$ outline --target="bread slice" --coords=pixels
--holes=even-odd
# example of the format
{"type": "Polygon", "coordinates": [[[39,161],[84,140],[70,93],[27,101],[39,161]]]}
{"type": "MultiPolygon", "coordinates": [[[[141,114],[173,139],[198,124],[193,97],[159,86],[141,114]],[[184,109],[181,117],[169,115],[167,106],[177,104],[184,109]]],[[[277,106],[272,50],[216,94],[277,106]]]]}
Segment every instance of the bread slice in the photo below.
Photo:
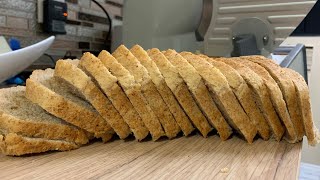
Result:
{"type": "Polygon", "coordinates": [[[112,75],[99,59],[90,53],[85,53],[81,58],[79,66],[82,69],[94,79],[96,83],[102,90],[107,96],[128,125],[132,131],[134,135],[137,140],[143,140],[147,136],[149,132],[145,126],[139,115],[132,105],[130,101],[126,95],[118,84],[118,81],[116,77],[112,75]]]}
{"type": "Polygon", "coordinates": [[[307,137],[309,145],[310,145],[314,146],[320,142],[320,136],[319,131],[314,124],[313,120],[312,119],[311,105],[310,101],[309,90],[307,85],[303,77],[298,73],[291,69],[285,68],[281,69],[282,73],[284,73],[288,74],[291,78],[294,84],[297,94],[298,100],[297,98],[299,110],[302,117],[305,133],[307,137]]]}
{"type": "Polygon", "coordinates": [[[89,103],[71,93],[68,85],[58,79],[53,77],[54,71],[53,69],[47,69],[45,70],[35,70],[27,81],[26,84],[26,97],[34,103],[40,106],[49,113],[91,133],[93,133],[95,137],[101,137],[104,142],[110,140],[114,132],[111,127],[107,123],[96,111],[89,103]]]}
{"type": "Polygon", "coordinates": [[[100,114],[105,120],[113,129],[120,138],[120,139],[124,139],[130,135],[131,131],[129,127],[123,119],[122,117],[112,104],[111,102],[101,91],[94,83],[89,76],[86,75],[81,69],[77,67],[79,62],[78,60],[58,60],[56,64],[55,69],[54,76],[62,79],[74,89],[82,95],[100,114]]]}
{"type": "Polygon", "coordinates": [[[160,123],[148,104],[147,100],[143,95],[141,91],[141,85],[135,81],[134,77],[130,73],[130,72],[121,65],[111,54],[106,51],[101,51],[98,57],[102,62],[114,76],[118,78],[119,83],[129,99],[134,107],[136,109],[145,125],[150,132],[151,136],[154,141],[165,135],[160,123]]]}
{"type": "Polygon", "coordinates": [[[175,121],[169,109],[163,100],[160,94],[151,79],[151,78],[146,69],[137,59],[125,46],[121,45],[111,54],[117,59],[117,61],[121,64],[132,74],[135,79],[137,83],[141,84],[142,93],[146,98],[148,104],[156,116],[160,124],[160,128],[162,124],[164,130],[167,137],[172,138],[176,137],[180,131],[179,127],[175,121]]]}
{"type": "Polygon", "coordinates": [[[147,51],[151,59],[155,62],[163,76],[168,86],[171,90],[190,119],[195,127],[197,128],[204,137],[207,137],[208,133],[213,129],[208,123],[205,117],[202,113],[200,109],[197,105],[190,92],[189,91],[187,86],[179,74],[177,70],[168,60],[159,49],[154,48],[147,51]]]}
{"type": "MultiPolygon", "coordinates": [[[[282,68],[273,61],[269,59],[262,57],[248,56],[250,57],[243,57],[246,59],[254,62],[264,67],[270,74],[275,81],[276,81],[280,88],[284,97],[290,116],[292,124],[293,124],[292,128],[295,130],[296,134],[296,138],[288,139],[292,142],[295,142],[301,140],[304,134],[303,124],[301,115],[298,107],[298,103],[296,100],[296,94],[294,85],[292,81],[292,77],[291,77],[286,74],[282,74],[281,71],[282,68]]],[[[289,131],[289,127],[285,124],[287,128],[288,132],[289,131]]],[[[289,132],[289,135],[293,135],[289,132]]]]}
{"type": "Polygon", "coordinates": [[[231,126],[244,136],[245,139],[250,143],[252,143],[254,138],[257,133],[257,129],[254,124],[249,118],[237,100],[230,87],[227,80],[223,74],[216,68],[202,58],[198,56],[188,52],[182,52],[181,55],[192,65],[193,65],[198,72],[206,82],[207,85],[211,92],[212,96],[217,104],[219,108],[226,118],[231,126]]]}
{"type": "Polygon", "coordinates": [[[249,68],[245,66],[238,62],[225,58],[219,58],[215,60],[217,60],[222,61],[229,65],[233,68],[237,70],[238,72],[243,78],[247,83],[254,93],[254,97],[257,103],[259,108],[263,114],[269,125],[273,133],[274,138],[278,141],[282,139],[284,132],[285,131],[277,114],[274,108],[267,89],[265,85],[263,80],[253,71],[249,68]]]}
{"type": "Polygon", "coordinates": [[[25,97],[25,88],[26,87],[22,86],[0,89],[0,128],[10,133],[15,133],[24,136],[36,138],[43,138],[55,140],[62,140],[75,143],[80,145],[88,143],[88,137],[86,132],[74,126],[67,123],[66,122],[47,113],[39,106],[33,103],[25,97]]]}
{"type": "Polygon", "coordinates": [[[255,101],[252,90],[249,87],[246,82],[238,72],[230,66],[226,64],[223,62],[217,61],[211,58],[206,58],[206,60],[219,70],[226,78],[232,90],[245,111],[250,119],[254,123],[257,128],[259,134],[264,140],[268,140],[269,139],[271,135],[271,131],[269,126],[267,122],[262,113],[258,107],[255,101]]]}
{"type": "Polygon", "coordinates": [[[68,151],[79,148],[79,146],[74,143],[61,140],[52,140],[41,138],[32,138],[19,135],[15,133],[6,133],[2,131],[0,131],[0,150],[2,154],[13,156],[19,156],[29,154],[45,152],[50,151],[68,151]]]}
{"type": "Polygon", "coordinates": [[[227,140],[230,136],[232,134],[232,130],[216,105],[211,96],[202,78],[197,71],[192,65],[188,63],[188,61],[175,51],[170,49],[164,52],[164,54],[169,61],[176,67],[179,73],[183,79],[186,83],[193,96],[203,113],[207,118],[209,123],[216,129],[222,140],[227,140]]]}
{"type": "Polygon", "coordinates": [[[264,82],[270,96],[273,105],[280,119],[284,125],[290,127],[292,123],[290,117],[289,113],[286,106],[283,95],[278,85],[265,68],[253,62],[246,59],[248,57],[241,57],[241,64],[242,64],[248,67],[252,70],[263,79],[264,82]]]}
{"type": "Polygon", "coordinates": [[[154,61],[153,62],[147,53],[141,46],[137,45],[134,45],[130,50],[131,52],[147,70],[148,71],[152,81],[155,85],[158,91],[174,117],[177,124],[178,124],[180,128],[178,128],[174,124],[173,129],[174,127],[173,132],[179,132],[181,128],[185,136],[189,135],[194,129],[194,128],[188,117],[183,110],[174,96],[170,89],[167,85],[162,75],[154,61]]]}

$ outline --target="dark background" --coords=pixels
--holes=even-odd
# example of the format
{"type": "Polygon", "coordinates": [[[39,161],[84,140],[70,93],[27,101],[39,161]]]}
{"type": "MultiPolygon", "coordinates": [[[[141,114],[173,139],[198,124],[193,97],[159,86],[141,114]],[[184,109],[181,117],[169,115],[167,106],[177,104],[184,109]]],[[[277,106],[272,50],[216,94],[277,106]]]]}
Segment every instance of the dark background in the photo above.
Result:
{"type": "Polygon", "coordinates": [[[296,29],[291,35],[292,36],[319,36],[320,34],[320,3],[318,0],[315,5],[309,13],[296,29]]]}

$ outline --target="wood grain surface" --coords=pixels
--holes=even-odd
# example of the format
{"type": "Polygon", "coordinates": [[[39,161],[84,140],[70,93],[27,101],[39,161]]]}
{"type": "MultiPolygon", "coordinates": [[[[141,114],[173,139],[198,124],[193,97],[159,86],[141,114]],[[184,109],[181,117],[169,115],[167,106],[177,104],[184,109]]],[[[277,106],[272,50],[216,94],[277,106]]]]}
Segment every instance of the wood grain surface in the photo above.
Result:
{"type": "Polygon", "coordinates": [[[217,136],[211,136],[205,139],[199,135],[195,135],[190,137],[182,137],[172,140],[165,140],[157,142],[148,141],[146,142],[126,141],[118,140],[105,144],[98,142],[92,144],[70,152],[56,152],[30,156],[20,157],[11,157],[0,155],[0,179],[71,179],[297,179],[301,154],[301,143],[293,144],[289,144],[283,141],[282,142],[257,140],[251,145],[236,137],[224,142],[220,140],[217,136]]]}

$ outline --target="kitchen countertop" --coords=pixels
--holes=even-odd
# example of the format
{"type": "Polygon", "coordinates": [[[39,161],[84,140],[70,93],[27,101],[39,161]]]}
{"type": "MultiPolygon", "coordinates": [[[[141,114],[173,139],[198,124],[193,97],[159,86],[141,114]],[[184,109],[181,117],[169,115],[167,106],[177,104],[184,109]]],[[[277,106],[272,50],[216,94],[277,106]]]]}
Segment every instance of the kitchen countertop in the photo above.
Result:
{"type": "Polygon", "coordinates": [[[76,150],[65,152],[55,152],[29,156],[19,157],[12,157],[0,155],[0,179],[30,179],[34,178],[47,179],[147,179],[238,179],[297,179],[299,173],[299,169],[302,143],[290,144],[284,141],[278,142],[273,140],[265,141],[259,139],[254,141],[251,145],[236,137],[224,142],[220,140],[218,136],[211,136],[205,139],[199,135],[195,135],[190,137],[182,137],[171,140],[161,140],[157,142],[148,141],[139,143],[133,140],[124,141],[118,140],[104,144],[100,142],[95,142],[76,150]]]}

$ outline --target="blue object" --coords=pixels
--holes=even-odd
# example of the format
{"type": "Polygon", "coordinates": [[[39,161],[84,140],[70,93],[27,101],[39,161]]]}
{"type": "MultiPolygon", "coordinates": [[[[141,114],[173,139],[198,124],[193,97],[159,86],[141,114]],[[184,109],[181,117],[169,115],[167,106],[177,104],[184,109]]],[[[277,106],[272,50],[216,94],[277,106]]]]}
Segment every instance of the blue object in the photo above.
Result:
{"type": "Polygon", "coordinates": [[[8,84],[12,84],[23,85],[24,84],[24,80],[19,77],[20,76],[16,76],[14,77],[13,77],[9,79],[6,81],[8,84]]]}
{"type": "Polygon", "coordinates": [[[14,38],[10,38],[9,40],[9,44],[12,50],[14,51],[20,49],[21,49],[20,41],[19,40],[14,38]]]}
{"type": "MultiPolygon", "coordinates": [[[[21,45],[19,40],[14,38],[10,38],[9,40],[9,44],[12,50],[14,51],[20,49],[21,49],[21,45]]],[[[13,77],[7,80],[6,82],[9,84],[14,84],[23,85],[25,83],[23,79],[18,76],[14,76],[16,77],[13,77]]]]}

